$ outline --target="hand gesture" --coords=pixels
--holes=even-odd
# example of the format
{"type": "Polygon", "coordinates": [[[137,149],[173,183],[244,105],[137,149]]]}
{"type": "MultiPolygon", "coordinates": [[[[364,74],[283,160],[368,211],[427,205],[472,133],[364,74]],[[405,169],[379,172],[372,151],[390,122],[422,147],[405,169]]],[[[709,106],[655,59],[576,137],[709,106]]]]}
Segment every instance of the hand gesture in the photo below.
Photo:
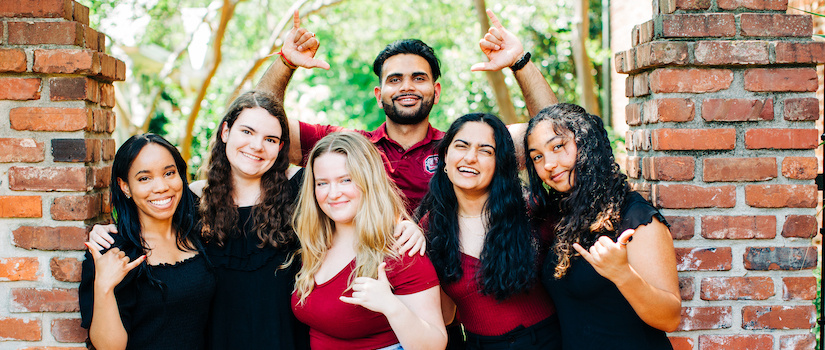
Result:
{"type": "Polygon", "coordinates": [[[106,248],[110,248],[114,241],[111,234],[116,234],[117,230],[116,225],[112,224],[105,225],[101,225],[95,224],[89,234],[88,242],[87,247],[100,251],[106,248]]]}
{"type": "Polygon", "coordinates": [[[492,25],[479,44],[482,51],[490,61],[474,64],[471,68],[472,71],[497,71],[513,65],[524,53],[522,44],[518,38],[512,33],[503,27],[499,20],[491,10],[487,9],[486,11],[491,20],[492,25]]]}
{"type": "Polygon", "coordinates": [[[623,232],[618,238],[616,242],[605,236],[600,237],[594,245],[588,251],[577,243],[573,243],[573,248],[589,263],[593,266],[597,273],[617,284],[617,282],[625,279],[631,271],[627,256],[626,246],[630,240],[635,231],[630,229],[623,232]]]}
{"type": "Polygon", "coordinates": [[[117,248],[112,248],[103,255],[97,250],[92,248],[89,243],[85,243],[94,261],[95,269],[95,283],[96,287],[100,287],[108,291],[113,290],[131,270],[140,265],[146,258],[145,254],[130,262],[130,258],[122,251],[117,248]]]}
{"type": "Polygon", "coordinates": [[[411,257],[417,253],[424,257],[426,249],[426,239],[420,227],[413,222],[408,220],[402,220],[395,228],[394,235],[397,239],[393,247],[393,249],[398,251],[401,255],[408,251],[411,257]]]}
{"type": "Polygon", "coordinates": [[[309,68],[322,68],[328,70],[330,67],[328,63],[324,61],[315,59],[314,58],[320,44],[314,33],[308,31],[304,28],[300,28],[300,21],[299,12],[296,10],[293,15],[293,28],[287,34],[281,49],[286,59],[293,64],[300,67],[309,68]]]}
{"type": "Polygon", "coordinates": [[[353,290],[352,297],[341,296],[339,299],[344,302],[350,304],[359,305],[372,311],[387,314],[397,302],[401,302],[392,293],[391,286],[389,282],[385,271],[386,263],[382,262],[378,268],[378,279],[374,279],[367,277],[358,277],[353,281],[352,290],[353,290]]]}

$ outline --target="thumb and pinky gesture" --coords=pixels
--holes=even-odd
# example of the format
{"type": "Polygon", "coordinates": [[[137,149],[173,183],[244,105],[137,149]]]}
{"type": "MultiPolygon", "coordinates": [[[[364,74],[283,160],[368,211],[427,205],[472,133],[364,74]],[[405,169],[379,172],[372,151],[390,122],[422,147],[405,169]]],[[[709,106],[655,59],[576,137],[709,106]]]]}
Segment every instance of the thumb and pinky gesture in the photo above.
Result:
{"type": "Polygon", "coordinates": [[[87,243],[83,243],[85,244],[93,259],[95,267],[95,277],[96,283],[101,283],[106,286],[113,287],[122,281],[127,274],[146,260],[146,255],[142,255],[132,261],[124,252],[117,248],[112,248],[104,254],[102,254],[87,243]]]}
{"type": "Polygon", "coordinates": [[[293,26],[287,34],[281,49],[285,56],[291,63],[304,68],[320,68],[328,70],[330,67],[328,63],[322,60],[315,59],[314,57],[320,45],[315,33],[311,32],[300,26],[301,22],[298,10],[293,13],[293,26]]]}
{"type": "Polygon", "coordinates": [[[491,27],[480,41],[479,45],[482,51],[488,58],[490,62],[483,62],[474,64],[471,68],[472,71],[496,71],[511,66],[525,53],[522,44],[518,38],[504,27],[492,10],[488,9],[485,11],[491,20],[491,27]]]}
{"type": "Polygon", "coordinates": [[[376,312],[380,312],[389,305],[389,298],[395,297],[392,293],[392,289],[386,273],[386,263],[382,262],[379,266],[377,279],[366,277],[359,277],[354,280],[351,288],[353,292],[351,297],[342,296],[338,298],[344,302],[350,304],[359,305],[372,311],[376,312]]]}
{"type": "Polygon", "coordinates": [[[628,264],[627,255],[627,246],[636,230],[627,229],[617,238],[616,242],[605,236],[600,237],[589,249],[585,249],[577,243],[573,243],[573,248],[589,263],[590,263],[599,274],[606,278],[610,279],[628,264]]]}

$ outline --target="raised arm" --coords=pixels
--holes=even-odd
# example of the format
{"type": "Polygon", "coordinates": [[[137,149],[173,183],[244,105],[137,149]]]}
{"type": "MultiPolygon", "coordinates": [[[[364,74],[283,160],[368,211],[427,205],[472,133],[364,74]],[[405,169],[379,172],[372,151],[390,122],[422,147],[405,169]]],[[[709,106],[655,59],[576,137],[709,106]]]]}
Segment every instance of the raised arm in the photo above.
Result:
{"type": "MultiPolygon", "coordinates": [[[[475,64],[470,68],[474,71],[493,71],[500,70],[506,67],[512,67],[525,56],[524,50],[521,41],[511,32],[504,27],[493,12],[488,9],[487,13],[491,20],[491,27],[479,43],[481,50],[487,57],[489,61],[475,64]]],[[[555,95],[537,67],[528,59],[527,64],[513,72],[522,92],[529,113],[531,117],[535,115],[543,108],[559,102],[555,95]]]]}

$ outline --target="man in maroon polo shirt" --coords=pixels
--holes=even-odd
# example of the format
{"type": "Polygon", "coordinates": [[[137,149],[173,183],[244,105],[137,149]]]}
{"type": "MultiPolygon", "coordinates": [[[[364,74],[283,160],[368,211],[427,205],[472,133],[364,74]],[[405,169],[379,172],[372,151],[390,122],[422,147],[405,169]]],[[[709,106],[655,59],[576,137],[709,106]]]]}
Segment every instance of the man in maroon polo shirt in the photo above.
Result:
{"type": "MultiPolygon", "coordinates": [[[[430,125],[428,117],[433,105],[438,103],[442,85],[436,81],[441,75],[439,62],[432,48],[417,39],[406,39],[391,43],[378,55],[373,65],[373,70],[380,80],[380,85],[373,90],[379,107],[384,110],[387,117],[386,122],[374,131],[359,131],[374,143],[381,153],[388,173],[407,198],[407,208],[412,213],[428,190],[428,183],[438,162],[436,146],[444,134],[430,125]]],[[[530,54],[524,52],[521,42],[511,33],[504,28],[492,12],[488,10],[493,26],[480,42],[481,49],[490,61],[474,65],[471,69],[475,71],[492,71],[510,67],[522,91],[530,116],[534,115],[543,107],[558,101],[538,69],[530,60],[530,54]]],[[[313,58],[320,44],[313,34],[300,27],[300,20],[295,12],[293,29],[288,33],[281,51],[281,59],[274,60],[256,88],[272,92],[282,100],[289,80],[297,67],[329,69],[329,64],[313,58]]],[[[329,133],[345,129],[339,126],[307,124],[290,118],[290,159],[292,163],[302,165],[306,155],[317,141],[329,133]]],[[[510,129],[516,144],[521,145],[520,141],[524,131],[524,125],[513,125],[510,129]]]]}

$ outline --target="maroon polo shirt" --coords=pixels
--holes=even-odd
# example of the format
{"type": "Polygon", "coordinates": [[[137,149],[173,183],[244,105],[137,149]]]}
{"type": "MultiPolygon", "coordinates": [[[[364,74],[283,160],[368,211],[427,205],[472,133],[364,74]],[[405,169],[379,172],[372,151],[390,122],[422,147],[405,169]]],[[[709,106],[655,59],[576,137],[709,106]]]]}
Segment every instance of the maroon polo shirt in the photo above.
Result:
{"type": "MultiPolygon", "coordinates": [[[[382,155],[386,171],[406,197],[408,213],[412,213],[419,204],[428,190],[428,183],[436,168],[438,158],[436,146],[445,134],[428,124],[428,130],[425,138],[406,150],[386,134],[386,123],[373,131],[353,130],[367,137],[376,147],[382,155]]],[[[301,165],[305,165],[307,156],[316,142],[328,134],[339,131],[350,130],[339,126],[309,124],[300,121],[300,129],[301,149],[303,157],[301,165]]]]}

